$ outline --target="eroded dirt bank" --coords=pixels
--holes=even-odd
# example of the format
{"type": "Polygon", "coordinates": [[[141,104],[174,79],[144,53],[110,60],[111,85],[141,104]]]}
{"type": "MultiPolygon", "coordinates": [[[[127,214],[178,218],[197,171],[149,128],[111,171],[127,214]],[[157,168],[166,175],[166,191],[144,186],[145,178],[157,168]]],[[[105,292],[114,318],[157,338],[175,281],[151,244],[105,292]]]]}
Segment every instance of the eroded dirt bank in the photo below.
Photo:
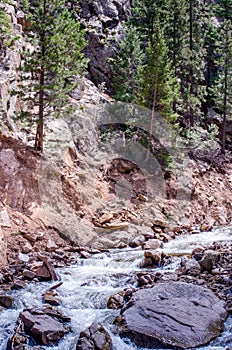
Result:
{"type": "Polygon", "coordinates": [[[231,201],[232,173],[230,159],[221,159],[217,166],[201,160],[191,161],[193,186],[190,200],[185,205],[182,211],[179,205],[180,201],[175,198],[178,185],[173,174],[165,177],[166,197],[157,203],[149,201],[143,193],[143,185],[140,170],[130,163],[124,160],[107,163],[107,156],[102,160],[106,162],[101,167],[90,155],[86,157],[67,147],[62,161],[59,165],[52,163],[21,142],[1,133],[0,168],[1,229],[3,253],[10,247],[11,235],[14,242],[18,239],[15,233],[27,231],[33,235],[40,231],[48,232],[51,239],[53,231],[77,244],[86,245],[102,248],[109,248],[117,246],[120,242],[125,245],[146,231],[154,234],[156,238],[163,240],[174,236],[175,232],[190,231],[197,227],[205,231],[214,226],[225,225],[231,221],[232,214],[231,201]],[[116,183],[125,180],[134,187],[137,194],[136,198],[122,198],[120,203],[115,204],[119,194],[112,190],[112,182],[116,183]]]}

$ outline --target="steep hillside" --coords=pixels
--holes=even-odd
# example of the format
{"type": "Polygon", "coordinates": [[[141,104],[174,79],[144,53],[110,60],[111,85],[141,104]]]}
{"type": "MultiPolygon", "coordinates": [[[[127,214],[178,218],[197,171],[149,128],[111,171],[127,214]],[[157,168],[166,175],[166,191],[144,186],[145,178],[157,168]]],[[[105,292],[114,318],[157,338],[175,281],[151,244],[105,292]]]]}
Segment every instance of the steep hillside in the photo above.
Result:
{"type": "MultiPolygon", "coordinates": [[[[12,117],[20,107],[19,100],[10,94],[10,90],[15,86],[17,78],[17,67],[20,62],[19,50],[22,44],[22,35],[23,13],[17,9],[17,2],[13,2],[5,8],[11,18],[14,33],[19,36],[12,48],[7,48],[2,52],[0,89],[2,102],[0,145],[0,157],[1,245],[3,261],[6,259],[6,249],[19,239],[16,233],[24,231],[33,233],[46,232],[46,237],[66,237],[77,244],[103,249],[126,246],[141,235],[159,238],[165,241],[184,231],[190,231],[200,227],[205,231],[216,225],[224,225],[230,222],[232,217],[231,197],[232,179],[232,169],[230,156],[215,158],[200,152],[188,153],[188,166],[183,165],[178,171],[163,171],[158,159],[153,159],[154,167],[148,175],[142,167],[145,157],[138,163],[134,162],[127,152],[115,152],[114,142],[122,142],[121,151],[126,150],[125,135],[120,131],[112,132],[112,125],[104,126],[110,130],[110,138],[103,142],[99,139],[98,128],[103,124],[100,118],[102,106],[114,106],[113,100],[97,89],[93,83],[86,79],[81,79],[78,89],[72,94],[71,101],[76,110],[68,119],[49,120],[46,125],[44,155],[35,152],[31,146],[34,133],[33,128],[29,134],[22,125],[13,121],[12,117]],[[152,189],[150,175],[155,176],[157,168],[160,177],[152,189]],[[159,192],[162,186],[162,193],[158,195],[155,191],[159,192]]],[[[106,60],[115,53],[115,45],[121,34],[123,21],[128,17],[129,1],[117,1],[111,2],[94,1],[80,4],[81,8],[80,17],[89,23],[89,45],[87,50],[90,60],[90,75],[96,84],[110,80],[110,66],[106,60]]],[[[136,151],[141,149],[136,140],[131,139],[134,143],[130,147],[136,151]]]]}
{"type": "Polygon", "coordinates": [[[230,222],[232,217],[231,197],[232,171],[230,161],[223,161],[218,168],[204,161],[191,161],[192,179],[192,188],[190,200],[181,201],[177,196],[179,183],[173,174],[164,179],[166,193],[164,197],[150,198],[142,194],[147,189],[141,185],[141,170],[127,160],[113,159],[111,155],[97,147],[93,153],[89,154],[78,151],[73,141],[71,133],[65,121],[60,121],[52,124],[51,138],[47,135],[47,148],[51,151],[42,157],[29,146],[1,133],[0,170],[1,208],[1,228],[3,240],[2,248],[4,252],[7,242],[11,246],[10,242],[18,239],[15,233],[26,231],[35,234],[41,231],[46,232],[53,240],[55,231],[62,237],[66,237],[76,244],[87,245],[101,249],[119,247],[124,247],[136,238],[149,232],[164,241],[173,237],[173,231],[178,233],[193,230],[197,227],[207,231],[213,226],[224,225],[230,222]],[[136,199],[129,189],[133,187],[137,194],[136,199]],[[112,188],[112,180],[117,187],[112,188]],[[48,147],[52,141],[52,148],[48,147]]]}

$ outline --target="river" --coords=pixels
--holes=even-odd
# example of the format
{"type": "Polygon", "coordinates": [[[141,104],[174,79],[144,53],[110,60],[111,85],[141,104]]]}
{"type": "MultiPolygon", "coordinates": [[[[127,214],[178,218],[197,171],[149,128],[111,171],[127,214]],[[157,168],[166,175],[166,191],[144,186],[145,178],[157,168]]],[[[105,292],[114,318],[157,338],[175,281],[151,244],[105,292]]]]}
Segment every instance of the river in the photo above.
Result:
{"type": "MultiPolygon", "coordinates": [[[[106,307],[109,296],[128,287],[136,286],[137,282],[136,277],[136,272],[140,271],[139,265],[143,256],[143,251],[136,249],[125,249],[123,250],[113,250],[108,253],[103,253],[95,255],[89,260],[79,259],[78,264],[73,266],[56,270],[59,277],[63,284],[57,290],[59,294],[60,305],[58,308],[71,318],[71,322],[72,332],[68,334],[57,346],[50,347],[46,347],[47,350],[74,350],[80,332],[94,321],[101,322],[110,333],[112,337],[113,341],[114,350],[122,350],[143,349],[137,347],[129,342],[121,339],[112,333],[113,329],[112,323],[119,312],[118,310],[111,310],[106,307]]],[[[40,307],[43,305],[41,295],[55,283],[53,282],[42,282],[38,283],[28,283],[23,290],[11,292],[16,302],[13,309],[1,311],[0,324],[1,333],[0,336],[0,350],[5,350],[7,339],[12,336],[14,325],[20,311],[25,308],[36,307],[40,307]]],[[[180,254],[186,254],[190,253],[192,249],[200,244],[205,245],[209,244],[215,241],[228,241],[232,240],[232,227],[224,227],[226,228],[217,229],[212,232],[181,236],[171,242],[164,244],[163,249],[165,253],[180,254]]],[[[204,350],[219,350],[232,349],[232,319],[230,316],[224,324],[224,331],[220,337],[212,341],[210,345],[198,349],[204,350]]],[[[167,270],[175,271],[179,264],[181,258],[175,258],[173,263],[162,269],[167,270]]]]}

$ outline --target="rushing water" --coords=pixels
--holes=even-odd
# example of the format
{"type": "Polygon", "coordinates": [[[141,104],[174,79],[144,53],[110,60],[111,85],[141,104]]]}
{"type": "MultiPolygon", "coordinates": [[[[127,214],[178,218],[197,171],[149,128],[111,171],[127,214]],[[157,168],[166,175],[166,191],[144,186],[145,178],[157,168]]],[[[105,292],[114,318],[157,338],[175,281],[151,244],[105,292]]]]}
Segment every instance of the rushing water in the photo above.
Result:
{"type": "Polygon", "coordinates": [[[188,254],[192,252],[192,250],[198,246],[206,246],[211,244],[214,242],[227,242],[232,241],[232,226],[228,226],[223,228],[218,228],[214,230],[207,232],[202,232],[193,234],[185,235],[180,236],[173,240],[165,244],[164,249],[166,253],[173,253],[188,254]]]}
{"type": "MultiPolygon", "coordinates": [[[[78,264],[74,266],[56,270],[63,283],[57,290],[59,294],[60,304],[59,309],[71,317],[71,324],[72,330],[56,347],[46,347],[47,350],[74,350],[80,332],[94,321],[101,322],[111,334],[113,340],[114,350],[128,350],[137,349],[139,348],[127,341],[121,339],[112,333],[113,328],[112,324],[115,318],[119,314],[119,310],[111,310],[106,307],[109,296],[128,287],[132,287],[136,285],[136,274],[139,270],[139,264],[143,256],[143,252],[139,250],[127,250],[113,250],[109,253],[98,254],[87,260],[80,259],[78,264]]],[[[15,308],[1,312],[0,323],[1,334],[0,335],[0,350],[5,350],[7,339],[12,335],[15,322],[20,311],[27,307],[42,307],[42,294],[55,282],[31,283],[27,284],[26,288],[20,291],[15,291],[12,293],[15,299],[15,308]]],[[[163,248],[165,252],[178,253],[188,253],[197,245],[201,244],[205,245],[217,241],[227,241],[232,239],[232,227],[216,230],[211,233],[204,233],[180,237],[170,243],[165,244],[163,248]]],[[[214,340],[210,345],[200,348],[203,350],[219,350],[232,349],[232,320],[230,317],[225,323],[224,331],[221,337],[214,340]]],[[[173,270],[178,266],[178,257],[171,266],[165,268],[173,270]]]]}

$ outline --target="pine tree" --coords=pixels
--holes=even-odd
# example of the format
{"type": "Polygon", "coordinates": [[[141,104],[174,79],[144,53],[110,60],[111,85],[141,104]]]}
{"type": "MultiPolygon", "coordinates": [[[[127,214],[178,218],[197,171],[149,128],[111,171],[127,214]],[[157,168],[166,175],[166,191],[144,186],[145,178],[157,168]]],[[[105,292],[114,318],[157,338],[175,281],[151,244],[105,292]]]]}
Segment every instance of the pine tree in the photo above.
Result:
{"type": "Polygon", "coordinates": [[[125,102],[129,102],[130,103],[136,101],[136,95],[139,89],[138,73],[141,68],[142,64],[144,60],[144,54],[141,48],[141,40],[136,28],[131,26],[127,28],[126,27],[124,39],[120,42],[119,46],[119,50],[116,58],[114,63],[113,72],[113,80],[112,84],[114,89],[114,95],[115,99],[125,102]]]}
{"type": "Polygon", "coordinates": [[[205,67],[205,60],[206,52],[204,47],[207,27],[206,22],[207,5],[200,0],[192,0],[188,1],[184,0],[154,0],[156,1],[148,0],[144,1],[134,0],[132,3],[132,23],[140,28],[145,41],[149,41],[154,33],[155,24],[158,20],[162,29],[165,41],[168,48],[168,55],[171,61],[176,77],[180,82],[180,99],[179,103],[174,103],[174,110],[183,116],[184,120],[188,119],[190,127],[194,125],[195,120],[200,118],[202,106],[206,97],[205,79],[204,75],[205,67]]]}
{"type": "Polygon", "coordinates": [[[136,27],[142,36],[147,38],[150,41],[154,32],[154,26],[156,19],[156,14],[155,9],[156,9],[154,0],[142,0],[144,1],[137,0],[133,0],[131,4],[131,13],[132,13],[131,17],[130,22],[132,26],[136,27]]]}
{"type": "Polygon", "coordinates": [[[181,88],[181,101],[180,112],[185,118],[188,118],[190,127],[194,126],[196,120],[200,119],[202,112],[202,104],[204,103],[206,96],[206,91],[204,71],[205,71],[205,60],[206,54],[205,45],[206,27],[204,21],[205,12],[203,7],[207,6],[199,0],[191,0],[187,3],[186,14],[186,18],[185,27],[183,27],[182,36],[180,41],[179,52],[176,57],[177,68],[176,73],[180,80],[181,88]]]}
{"type": "Polygon", "coordinates": [[[178,97],[178,85],[174,75],[168,55],[168,49],[164,39],[163,33],[159,24],[156,24],[154,33],[151,41],[146,50],[147,62],[141,71],[140,76],[141,92],[137,99],[148,108],[153,108],[162,115],[166,117],[170,122],[176,118],[172,108],[172,104],[178,97]]]}
{"type": "Polygon", "coordinates": [[[157,112],[171,122],[175,121],[176,115],[173,110],[173,104],[178,98],[178,85],[174,76],[174,73],[172,69],[168,55],[168,49],[161,29],[159,23],[156,23],[154,33],[146,51],[147,58],[147,62],[141,71],[140,75],[141,87],[141,91],[138,97],[138,102],[144,105],[152,110],[150,125],[149,138],[150,140],[148,150],[149,151],[151,147],[152,132],[155,118],[155,112],[157,112]]]}
{"type": "Polygon", "coordinates": [[[232,21],[232,0],[221,0],[217,2],[216,3],[214,6],[216,16],[218,17],[220,21],[222,21],[227,20],[232,21]]]}
{"type": "Polygon", "coordinates": [[[226,145],[226,128],[228,120],[232,118],[232,22],[230,19],[226,19],[221,25],[219,33],[220,34],[219,38],[217,51],[218,55],[218,75],[215,81],[213,89],[214,103],[215,108],[220,111],[222,115],[221,138],[221,152],[225,155],[226,145]]]}
{"type": "Polygon", "coordinates": [[[213,105],[212,104],[211,87],[212,87],[213,81],[215,77],[216,67],[215,56],[216,50],[216,46],[218,39],[218,31],[217,27],[213,21],[212,22],[212,18],[215,16],[212,5],[209,8],[211,18],[207,21],[207,30],[205,40],[206,59],[205,76],[206,96],[206,100],[204,104],[203,103],[203,108],[204,114],[207,120],[208,111],[208,107],[213,105]]]}
{"type": "Polygon", "coordinates": [[[183,45],[184,34],[188,25],[187,10],[187,4],[185,0],[170,0],[167,8],[165,14],[165,21],[163,25],[165,39],[167,43],[169,50],[169,56],[171,60],[176,76],[178,75],[179,69],[179,57],[181,56],[181,52],[183,45]]]}
{"type": "Polygon", "coordinates": [[[19,92],[21,99],[31,105],[31,109],[36,112],[30,112],[28,107],[25,114],[32,121],[36,121],[37,126],[35,142],[35,148],[43,152],[44,122],[48,114],[59,115],[65,112],[70,105],[68,95],[77,84],[76,79],[78,75],[83,74],[87,61],[84,57],[82,51],[86,44],[85,37],[85,32],[80,28],[80,24],[76,22],[70,11],[65,8],[65,0],[35,0],[31,2],[24,0],[21,3],[21,8],[27,13],[27,25],[24,30],[26,41],[31,43],[31,47],[25,49],[22,53],[23,57],[23,61],[21,69],[22,75],[22,80],[19,92]]]}
{"type": "Polygon", "coordinates": [[[165,28],[168,21],[170,17],[169,9],[169,5],[171,0],[142,0],[144,1],[138,0],[132,0],[131,9],[131,16],[130,23],[137,28],[143,38],[147,41],[150,42],[154,33],[157,21],[159,22],[164,32],[165,32],[165,28]]]}

